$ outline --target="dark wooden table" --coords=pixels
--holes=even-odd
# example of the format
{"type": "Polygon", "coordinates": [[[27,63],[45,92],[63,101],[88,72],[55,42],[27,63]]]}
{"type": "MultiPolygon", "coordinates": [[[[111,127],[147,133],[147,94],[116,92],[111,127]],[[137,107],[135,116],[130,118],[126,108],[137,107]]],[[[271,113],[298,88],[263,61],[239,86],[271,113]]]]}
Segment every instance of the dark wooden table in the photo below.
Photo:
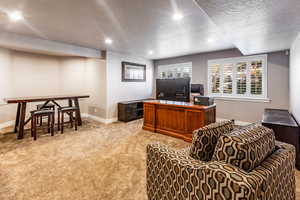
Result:
{"type": "Polygon", "coordinates": [[[299,171],[300,169],[300,130],[299,126],[293,116],[288,110],[274,109],[265,109],[263,118],[262,123],[265,126],[270,128],[274,130],[276,140],[294,145],[296,149],[296,166],[299,171]]]}
{"type": "Polygon", "coordinates": [[[50,101],[59,107],[62,107],[55,101],[58,100],[68,100],[69,106],[73,106],[73,101],[75,105],[75,106],[79,108],[79,110],[76,114],[79,120],[78,125],[81,126],[82,124],[81,116],[80,112],[80,108],[79,104],[78,99],[83,98],[88,98],[91,96],[87,95],[59,95],[57,96],[49,96],[29,97],[5,98],[4,101],[8,104],[18,104],[15,123],[14,132],[17,133],[17,137],[18,139],[22,139],[24,135],[24,127],[31,119],[31,117],[25,121],[26,113],[26,109],[27,103],[34,102],[44,102],[43,107],[47,105],[50,101]]]}

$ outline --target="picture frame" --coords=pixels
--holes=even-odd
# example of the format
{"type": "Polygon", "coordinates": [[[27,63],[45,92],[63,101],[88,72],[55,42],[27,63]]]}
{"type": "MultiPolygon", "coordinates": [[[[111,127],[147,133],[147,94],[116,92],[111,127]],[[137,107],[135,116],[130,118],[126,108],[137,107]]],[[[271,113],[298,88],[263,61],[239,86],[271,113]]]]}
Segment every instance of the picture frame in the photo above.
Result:
{"type": "Polygon", "coordinates": [[[135,63],[123,61],[122,64],[122,82],[145,82],[146,80],[146,65],[142,64],[135,63]]]}

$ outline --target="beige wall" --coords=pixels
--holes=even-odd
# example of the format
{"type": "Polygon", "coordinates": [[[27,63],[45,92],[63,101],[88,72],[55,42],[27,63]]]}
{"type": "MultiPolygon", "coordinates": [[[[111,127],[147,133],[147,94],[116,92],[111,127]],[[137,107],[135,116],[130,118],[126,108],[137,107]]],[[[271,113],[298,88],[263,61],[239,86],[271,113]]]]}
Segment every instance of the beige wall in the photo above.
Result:
{"type": "MultiPolygon", "coordinates": [[[[91,115],[104,122],[109,122],[117,119],[117,103],[122,101],[147,98],[152,96],[153,86],[153,62],[146,59],[130,55],[113,52],[108,52],[106,60],[91,58],[69,57],[65,57],[42,55],[9,50],[0,48],[0,80],[0,124],[14,120],[16,112],[16,105],[4,105],[1,100],[6,97],[33,96],[73,94],[88,94],[92,97],[80,101],[82,112],[91,115]],[[147,65],[147,82],[130,83],[121,81],[121,61],[126,61],[139,63],[147,65]]],[[[28,111],[35,109],[36,102],[28,105],[28,111]]],[[[66,101],[60,101],[63,105],[67,103],[66,101]]]]}
{"type": "Polygon", "coordinates": [[[298,122],[299,124],[300,122],[300,74],[300,33],[297,38],[294,42],[291,48],[290,55],[290,110],[298,122]]]}
{"type": "Polygon", "coordinates": [[[85,75],[87,94],[92,94],[88,101],[88,114],[105,119],[107,116],[106,110],[107,104],[107,98],[106,100],[107,92],[107,87],[106,66],[106,62],[105,60],[95,59],[88,59],[87,62],[88,67],[85,73],[85,75]]]}
{"type": "MultiPolygon", "coordinates": [[[[285,55],[285,51],[268,53],[268,96],[271,101],[269,102],[257,102],[216,100],[217,108],[217,117],[222,118],[233,119],[241,121],[252,122],[261,121],[264,108],[273,108],[288,109],[289,105],[289,56],[285,55]]],[[[159,60],[154,61],[156,67],[159,65],[189,62],[193,62],[193,75],[192,82],[204,84],[205,88],[205,94],[207,91],[207,60],[243,56],[237,49],[228,50],[198,54],[167,59],[159,60]]]]}
{"type": "MultiPolygon", "coordinates": [[[[4,105],[1,100],[6,97],[29,96],[54,95],[71,94],[87,94],[91,95],[91,99],[81,100],[80,102],[83,113],[93,114],[100,117],[105,117],[105,112],[101,111],[106,107],[105,95],[106,91],[106,87],[102,87],[106,64],[106,60],[74,57],[67,57],[49,56],[13,51],[1,48],[0,51],[0,107],[0,124],[14,119],[16,110],[16,105],[4,105]]],[[[29,104],[28,110],[35,109],[35,104],[29,104]]]]}
{"type": "Polygon", "coordinates": [[[117,116],[117,103],[123,101],[135,100],[140,99],[148,98],[152,96],[153,88],[153,74],[154,70],[153,61],[145,59],[140,57],[114,52],[107,52],[106,58],[107,62],[107,119],[115,119],[117,116]],[[121,63],[123,61],[137,63],[146,65],[146,82],[122,82],[121,78],[121,74],[122,70],[121,63]]]}
{"type": "MultiPolygon", "coordinates": [[[[131,55],[113,52],[107,52],[107,60],[82,58],[76,57],[67,57],[47,56],[8,50],[0,48],[0,124],[14,119],[16,110],[16,105],[4,105],[1,101],[4,97],[27,96],[68,94],[90,94],[91,98],[81,101],[82,112],[104,119],[108,119],[108,121],[117,117],[117,103],[122,101],[147,98],[152,96],[153,88],[154,66],[152,61],[131,55]],[[139,63],[147,65],[147,81],[138,83],[121,82],[121,62],[126,61],[139,63]]],[[[289,109],[289,57],[285,55],[285,52],[276,52],[268,54],[268,94],[271,101],[267,103],[257,102],[230,101],[216,100],[217,106],[217,117],[222,118],[232,118],[241,121],[245,121],[252,122],[261,120],[263,111],[265,107],[289,109]]],[[[206,89],[207,69],[207,60],[212,59],[241,56],[241,53],[235,49],[223,51],[186,56],[155,61],[155,66],[162,64],[168,64],[182,62],[193,62],[193,83],[200,83],[204,84],[206,89]]],[[[35,104],[30,104],[28,110],[35,109],[35,104]]],[[[299,108],[293,107],[295,111],[299,108]]]]}

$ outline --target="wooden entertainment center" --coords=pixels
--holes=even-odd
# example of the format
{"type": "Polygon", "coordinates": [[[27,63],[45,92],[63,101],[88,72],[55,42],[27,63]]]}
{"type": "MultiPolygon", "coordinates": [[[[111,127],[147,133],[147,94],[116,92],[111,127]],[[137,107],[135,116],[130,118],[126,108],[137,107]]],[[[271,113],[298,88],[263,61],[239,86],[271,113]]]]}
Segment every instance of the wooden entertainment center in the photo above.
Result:
{"type": "Polygon", "coordinates": [[[192,135],[193,131],[204,126],[216,121],[216,105],[207,106],[197,105],[187,102],[182,102],[162,100],[152,100],[148,101],[144,101],[144,122],[143,129],[183,139],[184,140],[190,142],[192,141],[192,135]]]}

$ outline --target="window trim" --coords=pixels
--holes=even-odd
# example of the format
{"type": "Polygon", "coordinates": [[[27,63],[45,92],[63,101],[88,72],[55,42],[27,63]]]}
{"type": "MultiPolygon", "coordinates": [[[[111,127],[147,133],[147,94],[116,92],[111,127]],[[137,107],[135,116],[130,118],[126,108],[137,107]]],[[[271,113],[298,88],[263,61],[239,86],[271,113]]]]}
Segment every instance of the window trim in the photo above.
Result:
{"type": "Polygon", "coordinates": [[[270,101],[268,97],[268,57],[266,53],[262,55],[246,56],[221,59],[208,60],[207,71],[207,80],[208,96],[214,97],[218,99],[229,99],[227,100],[238,99],[242,100],[244,99],[248,101],[251,100],[266,101],[270,101]],[[257,60],[262,60],[263,75],[262,86],[262,90],[263,94],[261,95],[252,95],[250,94],[251,86],[250,71],[250,69],[251,61],[255,61],[257,60]],[[242,62],[246,62],[247,66],[246,71],[247,69],[247,80],[246,85],[247,83],[246,89],[247,91],[245,95],[236,94],[236,69],[237,63],[241,63],[242,62]],[[232,84],[233,90],[233,94],[224,94],[223,91],[223,82],[224,78],[223,71],[223,66],[226,65],[232,65],[233,67],[233,80],[232,84]],[[211,92],[212,85],[211,83],[211,79],[210,66],[215,65],[217,64],[221,66],[220,89],[221,93],[216,94],[211,92]]]}

